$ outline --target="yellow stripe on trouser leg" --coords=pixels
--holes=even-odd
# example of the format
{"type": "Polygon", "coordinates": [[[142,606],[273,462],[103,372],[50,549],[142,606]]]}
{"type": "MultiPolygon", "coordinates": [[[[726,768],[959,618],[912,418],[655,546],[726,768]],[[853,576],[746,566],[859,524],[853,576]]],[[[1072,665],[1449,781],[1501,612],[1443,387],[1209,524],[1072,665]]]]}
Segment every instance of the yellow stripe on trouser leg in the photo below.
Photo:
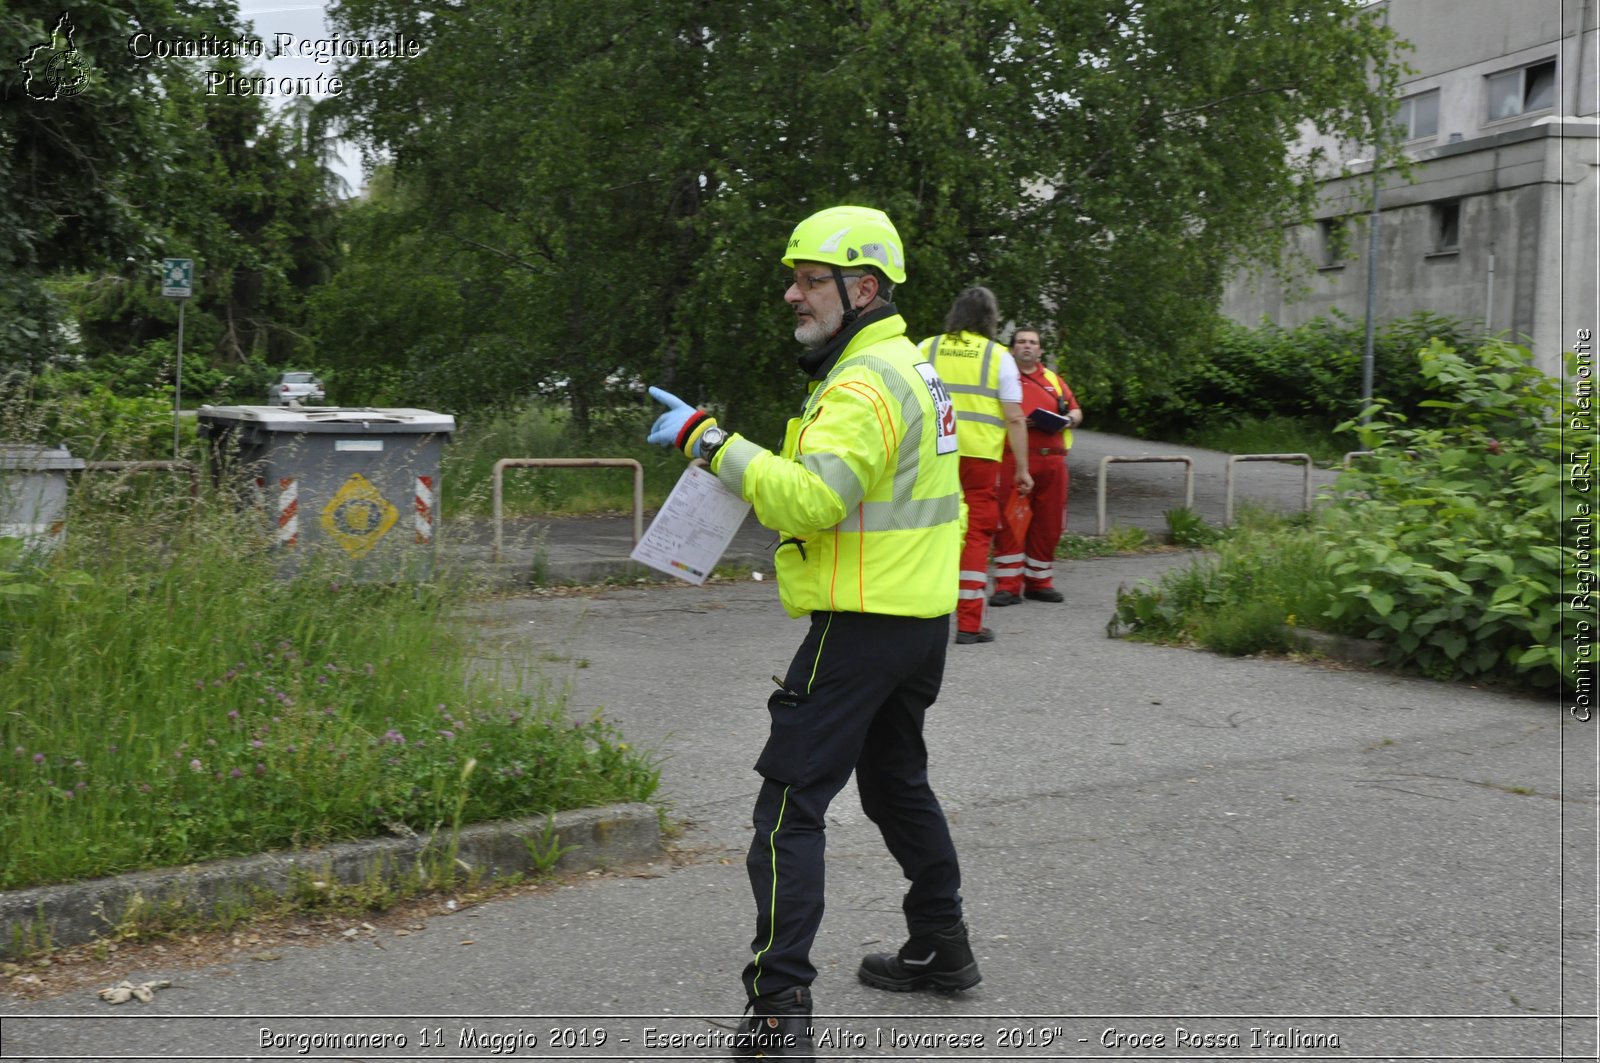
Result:
{"type": "Polygon", "coordinates": [[[771,894],[769,904],[769,936],[766,946],[754,956],[754,963],[757,969],[752,986],[754,993],[759,996],[759,985],[761,976],[760,963],[763,955],[770,950],[774,942],[777,924],[776,912],[778,872],[775,838],[782,825],[788,799],[789,787],[785,787],[777,821],[769,835],[769,850],[771,854],[771,894]]]}

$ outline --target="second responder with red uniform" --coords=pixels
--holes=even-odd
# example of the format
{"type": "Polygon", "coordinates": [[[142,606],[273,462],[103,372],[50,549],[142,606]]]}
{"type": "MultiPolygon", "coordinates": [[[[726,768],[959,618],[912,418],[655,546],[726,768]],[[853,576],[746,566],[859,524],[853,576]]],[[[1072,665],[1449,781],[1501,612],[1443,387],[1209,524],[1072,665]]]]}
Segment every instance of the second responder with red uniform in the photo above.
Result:
{"type": "MultiPolygon", "coordinates": [[[[1029,496],[1033,512],[1024,537],[1019,540],[1003,520],[995,539],[996,592],[990,598],[991,607],[1013,605],[1028,599],[1059,604],[1065,597],[1053,584],[1055,550],[1064,530],[1069,481],[1067,459],[1072,443],[1072,428],[1082,424],[1084,414],[1071,390],[1061,377],[1042,364],[1042,349],[1038,330],[1021,326],[1013,333],[1010,348],[1021,378],[1023,411],[1027,419],[1027,451],[1034,487],[1029,496]],[[1059,429],[1039,427],[1034,413],[1041,410],[1067,417],[1071,426],[1059,429]]],[[[1000,480],[1003,493],[1001,512],[1008,510],[1015,493],[1010,487],[1015,461],[1008,452],[1003,459],[1000,480]]]]}

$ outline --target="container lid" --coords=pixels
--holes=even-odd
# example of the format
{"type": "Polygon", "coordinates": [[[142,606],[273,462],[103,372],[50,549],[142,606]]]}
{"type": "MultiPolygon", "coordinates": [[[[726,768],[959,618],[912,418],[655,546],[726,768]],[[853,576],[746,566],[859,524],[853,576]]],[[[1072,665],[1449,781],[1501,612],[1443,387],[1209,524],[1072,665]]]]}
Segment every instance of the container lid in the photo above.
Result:
{"type": "Polygon", "coordinates": [[[220,426],[230,423],[269,432],[350,434],[354,432],[377,434],[408,434],[451,433],[455,432],[455,418],[451,415],[410,408],[254,406],[201,406],[197,413],[200,423],[220,426]]]}
{"type": "Polygon", "coordinates": [[[73,457],[64,446],[51,447],[35,444],[0,443],[0,469],[29,471],[82,470],[87,466],[83,459],[73,457]]]}

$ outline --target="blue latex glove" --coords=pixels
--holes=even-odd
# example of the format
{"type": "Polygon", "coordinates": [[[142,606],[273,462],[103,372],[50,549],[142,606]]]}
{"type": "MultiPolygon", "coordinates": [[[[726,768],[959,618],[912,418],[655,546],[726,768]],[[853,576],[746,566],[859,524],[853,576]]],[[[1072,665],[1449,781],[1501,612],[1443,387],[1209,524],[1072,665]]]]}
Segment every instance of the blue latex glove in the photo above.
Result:
{"type": "Polygon", "coordinates": [[[666,406],[667,410],[656,419],[647,437],[647,442],[664,446],[674,446],[686,423],[701,412],[676,396],[660,388],[651,386],[648,390],[651,397],[666,406]]]}
{"type": "Polygon", "coordinates": [[[701,437],[708,428],[716,424],[716,420],[703,410],[691,406],[665,390],[651,386],[649,392],[653,398],[667,406],[668,410],[657,418],[647,438],[650,443],[675,447],[690,459],[701,457],[699,445],[701,437]]]}

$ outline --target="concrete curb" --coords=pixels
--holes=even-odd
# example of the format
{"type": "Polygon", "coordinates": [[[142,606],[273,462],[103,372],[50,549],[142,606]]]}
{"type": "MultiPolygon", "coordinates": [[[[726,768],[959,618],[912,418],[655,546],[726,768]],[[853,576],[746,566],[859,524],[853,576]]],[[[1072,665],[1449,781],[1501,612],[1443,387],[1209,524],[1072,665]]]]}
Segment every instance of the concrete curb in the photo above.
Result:
{"type": "Polygon", "coordinates": [[[1293,636],[1313,650],[1322,653],[1325,657],[1372,666],[1380,666],[1385,662],[1389,648],[1386,644],[1372,640],[1362,639],[1299,627],[1291,626],[1289,630],[1293,636]]]}
{"type": "MultiPolygon", "coordinates": [[[[281,897],[304,887],[306,878],[347,885],[370,881],[376,875],[393,882],[416,867],[426,857],[444,859],[451,840],[444,834],[431,837],[379,839],[336,844],[319,849],[273,853],[179,868],[139,872],[110,878],[0,893],[0,956],[11,956],[27,945],[67,946],[92,942],[140,909],[206,919],[221,908],[257,902],[263,894],[281,897]]],[[[616,866],[655,858],[661,851],[659,820],[654,806],[634,803],[556,813],[552,819],[543,816],[471,826],[460,830],[454,855],[474,872],[492,877],[534,870],[534,861],[525,840],[541,846],[548,827],[565,851],[550,869],[566,872],[616,866]]]]}

